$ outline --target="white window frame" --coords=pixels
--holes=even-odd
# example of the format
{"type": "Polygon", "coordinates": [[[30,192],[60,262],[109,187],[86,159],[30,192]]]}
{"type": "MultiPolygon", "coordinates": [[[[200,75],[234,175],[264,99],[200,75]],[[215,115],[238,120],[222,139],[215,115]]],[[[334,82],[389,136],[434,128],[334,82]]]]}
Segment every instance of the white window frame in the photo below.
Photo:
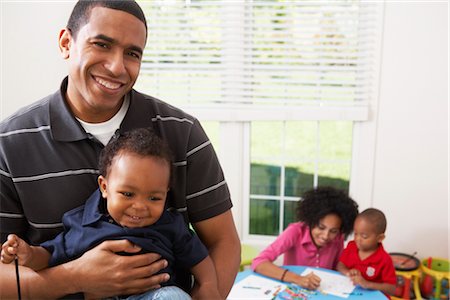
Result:
{"type": "Polygon", "coordinates": [[[367,102],[349,108],[335,107],[320,108],[312,106],[300,107],[272,107],[266,110],[243,106],[225,107],[220,110],[206,107],[184,106],[183,109],[196,116],[202,121],[218,121],[220,125],[220,148],[218,152],[218,156],[224,171],[230,190],[234,206],[232,210],[236,227],[242,243],[265,247],[277,237],[250,235],[249,230],[250,176],[250,121],[332,120],[354,120],[353,131],[352,156],[349,193],[358,203],[361,210],[371,206],[373,201],[374,166],[375,162],[379,93],[379,73],[380,75],[384,1],[377,6],[379,18],[377,25],[377,37],[374,42],[375,50],[373,77],[372,92],[367,102]]]}
{"type": "MultiPolygon", "coordinates": [[[[214,121],[219,122],[220,147],[218,151],[218,156],[224,171],[230,190],[234,206],[232,210],[237,229],[242,242],[257,245],[265,245],[276,237],[249,235],[250,171],[250,122],[255,121],[272,121],[327,120],[354,121],[353,132],[352,159],[350,179],[350,195],[357,200],[361,208],[370,206],[372,202],[372,192],[375,155],[376,126],[378,99],[378,78],[380,70],[381,59],[379,55],[381,48],[382,17],[385,3],[381,2],[376,5],[381,20],[376,20],[378,34],[376,40],[372,42],[375,46],[375,53],[371,83],[372,83],[371,93],[364,102],[352,103],[348,106],[342,106],[316,102],[299,106],[257,106],[232,103],[211,106],[205,105],[176,105],[196,117],[201,121],[214,121]]],[[[226,70],[238,75],[241,66],[237,64],[230,64],[226,70]]],[[[235,30],[243,21],[238,18],[229,23],[229,30],[235,30]]]]}

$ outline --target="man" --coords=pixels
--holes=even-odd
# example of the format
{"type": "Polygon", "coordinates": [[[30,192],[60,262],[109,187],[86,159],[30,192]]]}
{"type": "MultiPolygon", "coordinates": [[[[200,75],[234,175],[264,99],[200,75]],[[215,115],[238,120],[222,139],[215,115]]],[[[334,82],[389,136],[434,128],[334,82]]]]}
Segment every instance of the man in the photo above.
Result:
{"type": "MultiPolygon", "coordinates": [[[[159,100],[131,90],[138,76],[147,34],[145,18],[140,7],[133,1],[79,1],[74,8],[66,28],[60,32],[59,45],[63,57],[69,64],[69,75],[62,83],[59,91],[18,112],[0,124],[0,222],[1,243],[9,233],[15,233],[32,244],[38,244],[53,237],[62,230],[61,217],[64,212],[80,205],[96,189],[98,153],[113,135],[122,133],[134,128],[151,126],[169,145],[174,154],[174,184],[168,196],[170,207],[183,213],[208,249],[215,266],[221,295],[225,298],[231,287],[239,266],[240,244],[232,217],[230,195],[214,150],[199,123],[195,118],[159,100]]],[[[36,272],[26,268],[20,268],[21,287],[24,298],[57,298],[68,294],[83,293],[89,297],[105,297],[113,295],[142,293],[169,279],[167,274],[155,274],[168,263],[153,253],[124,256],[115,252],[139,252],[129,241],[105,241],[77,259],[62,265],[36,272]]],[[[0,265],[0,298],[17,297],[14,266],[0,265]]],[[[178,283],[189,290],[189,277],[185,275],[185,281],[178,283]]],[[[187,270],[178,270],[179,274],[187,274],[187,270]]],[[[190,295],[195,296],[195,285],[190,295]]]]}

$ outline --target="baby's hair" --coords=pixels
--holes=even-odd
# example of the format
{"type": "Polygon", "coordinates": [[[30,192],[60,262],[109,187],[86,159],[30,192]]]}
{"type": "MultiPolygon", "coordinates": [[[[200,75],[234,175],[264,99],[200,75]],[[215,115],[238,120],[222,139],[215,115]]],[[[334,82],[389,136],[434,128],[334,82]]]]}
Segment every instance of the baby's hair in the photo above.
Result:
{"type": "Polygon", "coordinates": [[[113,161],[116,156],[123,152],[132,153],[145,157],[153,157],[161,160],[167,162],[169,169],[171,170],[173,161],[172,154],[168,145],[156,134],[152,128],[139,128],[124,133],[117,136],[113,137],[101,152],[99,160],[99,169],[100,175],[107,177],[109,171],[113,161]]]}
{"type": "Polygon", "coordinates": [[[374,225],[375,231],[379,234],[385,233],[385,232],[387,225],[387,221],[385,215],[381,210],[374,208],[368,208],[360,213],[357,218],[364,218],[374,225]]]}
{"type": "Polygon", "coordinates": [[[353,224],[358,214],[358,204],[351,198],[348,195],[345,191],[327,186],[322,186],[306,191],[303,195],[301,199],[299,200],[297,210],[297,217],[298,221],[305,222],[311,229],[318,225],[321,219],[330,214],[335,214],[340,218],[342,222],[340,230],[346,237],[353,231],[353,224]]]}

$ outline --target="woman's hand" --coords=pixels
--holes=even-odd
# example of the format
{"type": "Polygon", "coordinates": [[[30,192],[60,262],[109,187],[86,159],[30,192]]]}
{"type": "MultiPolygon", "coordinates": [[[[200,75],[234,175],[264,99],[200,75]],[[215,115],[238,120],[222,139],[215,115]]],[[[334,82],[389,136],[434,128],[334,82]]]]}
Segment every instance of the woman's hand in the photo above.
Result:
{"type": "Polygon", "coordinates": [[[313,290],[317,289],[320,285],[321,280],[320,277],[319,277],[312,272],[305,276],[298,276],[294,279],[293,283],[294,283],[304,288],[308,289],[313,290]]]}

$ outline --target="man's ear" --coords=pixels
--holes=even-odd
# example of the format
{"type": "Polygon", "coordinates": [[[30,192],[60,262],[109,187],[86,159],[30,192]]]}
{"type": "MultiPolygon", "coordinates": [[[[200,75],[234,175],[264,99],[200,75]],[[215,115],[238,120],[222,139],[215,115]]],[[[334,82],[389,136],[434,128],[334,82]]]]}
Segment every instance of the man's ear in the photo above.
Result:
{"type": "Polygon", "coordinates": [[[70,49],[72,42],[72,35],[69,29],[67,28],[65,28],[61,30],[59,34],[59,40],[58,42],[62,57],[65,59],[68,59],[70,55],[70,49]]]}
{"type": "Polygon", "coordinates": [[[106,192],[107,186],[107,181],[105,177],[101,175],[98,178],[98,182],[99,188],[103,198],[107,199],[107,190],[106,192]]]}

